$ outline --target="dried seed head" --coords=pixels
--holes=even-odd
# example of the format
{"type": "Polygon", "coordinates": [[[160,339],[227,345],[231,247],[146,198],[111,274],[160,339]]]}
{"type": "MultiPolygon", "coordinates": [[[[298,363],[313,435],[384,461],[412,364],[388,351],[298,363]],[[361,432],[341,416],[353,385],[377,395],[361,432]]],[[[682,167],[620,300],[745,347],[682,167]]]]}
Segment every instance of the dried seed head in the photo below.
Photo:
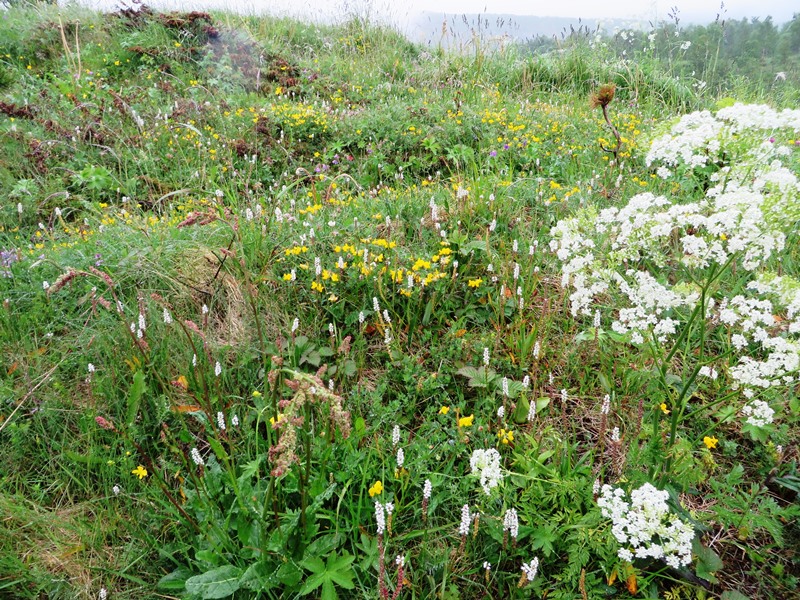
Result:
{"type": "Polygon", "coordinates": [[[614,83],[602,84],[597,92],[592,95],[590,101],[592,108],[605,107],[613,101],[615,93],[616,87],[614,83]]]}

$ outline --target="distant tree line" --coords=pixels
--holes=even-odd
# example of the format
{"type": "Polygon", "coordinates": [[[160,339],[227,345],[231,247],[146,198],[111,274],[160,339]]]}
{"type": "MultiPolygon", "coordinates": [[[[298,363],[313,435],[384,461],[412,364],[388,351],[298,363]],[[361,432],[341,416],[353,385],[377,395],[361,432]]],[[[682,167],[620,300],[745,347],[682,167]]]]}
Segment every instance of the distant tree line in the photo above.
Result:
{"type": "Polygon", "coordinates": [[[537,54],[547,53],[582,46],[602,56],[634,59],[644,66],[665,69],[675,76],[692,78],[716,91],[728,88],[743,81],[762,88],[787,81],[800,86],[800,13],[796,13],[790,21],[776,25],[771,18],[719,19],[707,25],[689,25],[683,28],[675,14],[649,31],[635,30],[617,30],[611,35],[584,26],[563,31],[561,35],[550,37],[541,36],[521,42],[526,51],[537,54]]]}

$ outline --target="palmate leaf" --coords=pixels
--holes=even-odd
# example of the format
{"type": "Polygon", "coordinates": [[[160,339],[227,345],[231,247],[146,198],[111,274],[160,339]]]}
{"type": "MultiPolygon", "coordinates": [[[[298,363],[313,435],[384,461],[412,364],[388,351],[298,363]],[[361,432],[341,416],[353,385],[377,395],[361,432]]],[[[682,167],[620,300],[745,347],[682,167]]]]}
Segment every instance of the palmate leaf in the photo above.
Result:
{"type": "Polygon", "coordinates": [[[330,553],[325,564],[319,557],[311,557],[302,561],[300,565],[313,573],[308,579],[300,591],[300,595],[306,595],[321,587],[321,599],[326,600],[334,600],[338,597],[334,584],[345,589],[354,589],[350,567],[355,557],[349,554],[340,556],[330,553]]]}

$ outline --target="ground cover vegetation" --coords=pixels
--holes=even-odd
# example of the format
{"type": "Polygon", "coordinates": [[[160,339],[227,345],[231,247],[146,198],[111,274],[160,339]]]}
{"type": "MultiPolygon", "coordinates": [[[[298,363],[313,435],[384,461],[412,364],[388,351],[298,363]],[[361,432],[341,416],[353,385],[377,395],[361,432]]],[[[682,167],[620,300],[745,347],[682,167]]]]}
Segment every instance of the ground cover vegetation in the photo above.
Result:
{"type": "MultiPolygon", "coordinates": [[[[414,45],[392,30],[355,17],[335,26],[200,12],[163,14],[138,5],[107,14],[45,6],[14,6],[0,15],[0,596],[14,598],[630,598],[791,598],[798,593],[798,440],[800,148],[797,71],[770,63],[783,77],[733,79],[726,90],[675,70],[668,51],[632,48],[622,57],[611,43],[574,31],[549,54],[531,54],[522,46],[492,48],[478,33],[463,52],[414,45]]],[[[651,32],[681,47],[682,30],[667,22],[651,32]]]]}

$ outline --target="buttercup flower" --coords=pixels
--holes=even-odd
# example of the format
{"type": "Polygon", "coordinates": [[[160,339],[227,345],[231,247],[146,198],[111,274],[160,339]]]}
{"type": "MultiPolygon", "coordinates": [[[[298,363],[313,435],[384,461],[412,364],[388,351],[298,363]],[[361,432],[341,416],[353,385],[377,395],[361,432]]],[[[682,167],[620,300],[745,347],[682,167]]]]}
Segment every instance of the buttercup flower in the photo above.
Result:
{"type": "Polygon", "coordinates": [[[383,492],[384,487],[381,480],[377,480],[369,489],[368,492],[371,498],[383,492]]]}

